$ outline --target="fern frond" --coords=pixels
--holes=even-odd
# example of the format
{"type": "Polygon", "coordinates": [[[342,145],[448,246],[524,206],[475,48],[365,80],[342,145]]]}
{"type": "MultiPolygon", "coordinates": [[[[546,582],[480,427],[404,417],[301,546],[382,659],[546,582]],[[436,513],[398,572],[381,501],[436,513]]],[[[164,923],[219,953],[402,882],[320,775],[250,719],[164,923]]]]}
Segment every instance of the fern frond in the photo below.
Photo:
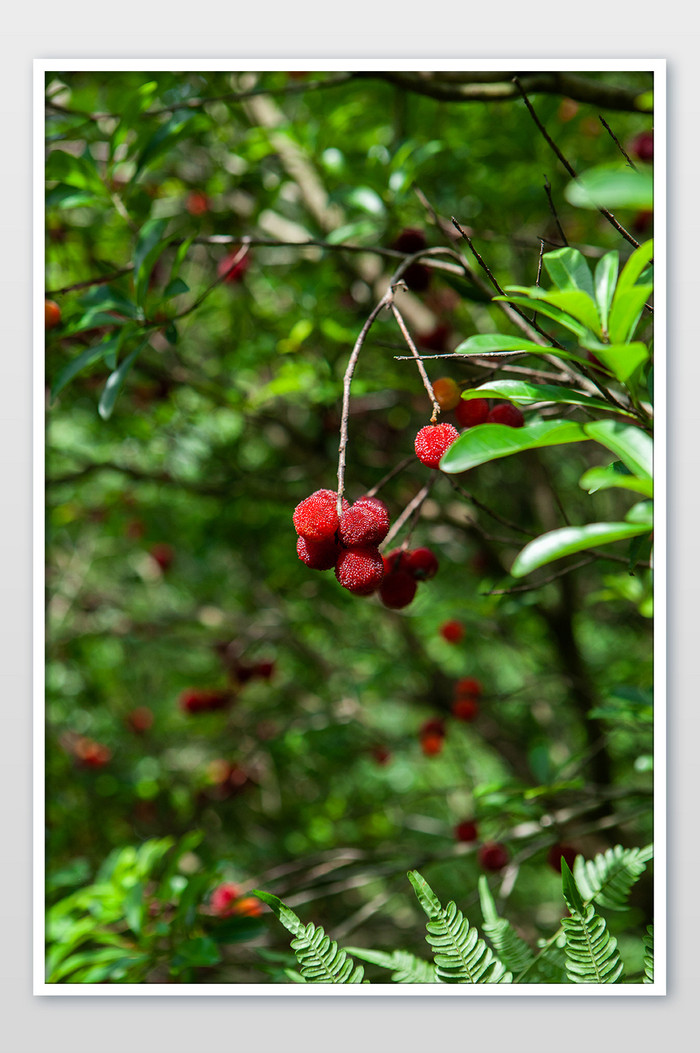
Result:
{"type": "Polygon", "coordinates": [[[482,875],[478,882],[478,887],[483,917],[483,931],[490,941],[503,964],[516,976],[534,964],[535,956],[528,944],[519,936],[509,921],[499,916],[486,878],[482,875]]]}
{"type": "Polygon", "coordinates": [[[593,901],[601,907],[617,910],[628,910],[626,901],[633,886],[644,871],[647,863],[653,856],[653,845],[629,849],[617,845],[604,853],[596,855],[593,860],[585,860],[581,855],[575,859],[573,871],[577,885],[585,901],[593,901]]]}
{"type": "Polygon", "coordinates": [[[648,925],[644,940],[645,952],[644,959],[644,969],[645,975],[643,983],[654,983],[654,974],[653,925],[648,925]]]}
{"type": "Polygon", "coordinates": [[[616,983],[622,974],[623,965],[617,950],[617,942],[609,933],[604,919],[595,912],[592,902],[585,904],[568,865],[562,860],[562,883],[564,897],[572,915],[562,921],[565,936],[566,970],[570,981],[574,983],[616,983]]]}
{"type": "Polygon", "coordinates": [[[311,923],[305,925],[292,910],[277,897],[271,894],[256,890],[253,894],[268,904],[284,926],[296,937],[290,944],[299,965],[301,977],[305,983],[317,983],[354,984],[363,982],[364,970],[363,965],[357,965],[351,957],[326,935],[323,929],[311,923]]]}
{"type": "Polygon", "coordinates": [[[436,983],[435,967],[432,963],[418,957],[404,950],[396,950],[389,954],[384,952],[354,947],[347,947],[346,951],[358,958],[392,971],[391,980],[396,983],[436,983]]]}
{"type": "Polygon", "coordinates": [[[441,983],[512,983],[512,976],[479,936],[478,930],[470,924],[452,901],[444,908],[424,878],[416,871],[412,871],[407,875],[428,918],[426,941],[433,947],[437,981],[441,983]]]}

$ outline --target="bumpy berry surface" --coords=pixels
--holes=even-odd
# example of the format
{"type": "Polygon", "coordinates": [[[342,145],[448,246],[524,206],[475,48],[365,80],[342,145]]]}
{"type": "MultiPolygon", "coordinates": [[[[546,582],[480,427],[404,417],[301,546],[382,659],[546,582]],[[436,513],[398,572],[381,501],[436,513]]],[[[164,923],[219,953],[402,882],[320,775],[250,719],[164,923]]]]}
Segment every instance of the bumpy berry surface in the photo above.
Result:
{"type": "Polygon", "coordinates": [[[421,749],[424,755],[429,756],[434,756],[440,753],[442,750],[444,742],[444,736],[433,734],[424,736],[421,739],[421,749]]]}
{"type": "MultiPolygon", "coordinates": [[[[339,520],[337,512],[337,494],[329,490],[323,489],[315,492],[298,504],[293,514],[293,523],[298,534],[307,540],[317,542],[327,542],[334,539],[339,525],[339,520]]],[[[343,509],[348,508],[348,502],[343,498],[343,509]]]]}
{"type": "Polygon", "coordinates": [[[455,828],[455,836],[458,841],[467,843],[476,840],[478,836],[477,826],[475,822],[466,820],[460,823],[455,828]]]}
{"type": "Polygon", "coordinates": [[[433,391],[437,401],[443,411],[448,411],[454,409],[461,401],[460,390],[454,379],[448,377],[441,377],[432,383],[433,391]]]}
{"type": "Polygon", "coordinates": [[[334,540],[323,542],[314,542],[300,536],[297,540],[297,553],[300,559],[310,568],[320,570],[329,570],[335,566],[340,549],[334,540]]]}
{"type": "Polygon", "coordinates": [[[486,423],[494,423],[503,424],[512,427],[522,427],[525,423],[523,414],[518,408],[510,403],[499,403],[491,409],[486,419],[486,423]]]}
{"type": "Polygon", "coordinates": [[[509,857],[507,849],[500,843],[491,842],[483,844],[479,851],[479,860],[483,868],[490,871],[496,871],[500,870],[507,864],[509,857]]]}
{"type": "Polygon", "coordinates": [[[411,603],[417,591],[417,585],[415,580],[410,574],[403,570],[398,570],[385,575],[382,581],[379,592],[380,598],[384,606],[393,609],[402,609],[411,603]]]}
{"type": "Polygon", "coordinates": [[[467,722],[474,720],[478,715],[479,710],[478,703],[472,698],[466,697],[458,698],[453,702],[451,710],[454,718],[467,722]]]}
{"type": "Polygon", "coordinates": [[[434,425],[429,425],[421,429],[418,433],[415,440],[415,452],[421,462],[432,468],[438,468],[440,460],[445,452],[460,435],[453,425],[446,423],[434,425]]]}
{"type": "Polygon", "coordinates": [[[342,543],[347,547],[361,547],[371,545],[378,545],[385,537],[388,532],[390,523],[388,512],[383,503],[374,499],[366,499],[357,502],[344,511],[340,519],[339,530],[339,536],[342,543]]]}
{"type": "Polygon", "coordinates": [[[438,570],[439,564],[436,556],[428,547],[422,547],[409,552],[408,551],[405,565],[406,569],[417,581],[428,580],[435,576],[438,570]]]}
{"type": "Polygon", "coordinates": [[[376,547],[347,548],[341,552],[336,563],[335,572],[337,579],[342,586],[357,595],[368,595],[376,591],[382,581],[384,574],[384,563],[381,555],[376,547]]]}
{"type": "Polygon", "coordinates": [[[456,419],[461,427],[471,427],[485,422],[489,411],[489,404],[487,399],[460,399],[455,410],[456,419]]]}
{"type": "Polygon", "coordinates": [[[466,677],[457,681],[455,685],[455,696],[467,696],[477,698],[482,694],[482,685],[476,678],[466,677]]]}
{"type": "Polygon", "coordinates": [[[456,643],[460,641],[464,635],[464,628],[460,622],[452,620],[442,624],[440,628],[440,634],[447,642],[456,643]]]}

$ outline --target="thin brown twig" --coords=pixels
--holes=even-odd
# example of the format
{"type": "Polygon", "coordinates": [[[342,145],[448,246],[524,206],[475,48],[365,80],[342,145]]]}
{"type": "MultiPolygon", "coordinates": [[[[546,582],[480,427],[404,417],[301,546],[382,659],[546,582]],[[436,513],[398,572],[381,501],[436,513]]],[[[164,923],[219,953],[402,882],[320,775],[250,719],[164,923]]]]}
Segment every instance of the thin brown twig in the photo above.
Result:
{"type": "Polygon", "coordinates": [[[370,497],[375,495],[392,479],[399,474],[416,459],[412,456],[408,456],[401,461],[387,473],[370,489],[366,491],[366,496],[370,497]]]}
{"type": "Polygon", "coordinates": [[[548,584],[569,573],[595,562],[595,557],[588,557],[573,564],[569,565],[547,577],[533,584],[516,586],[505,589],[492,589],[480,594],[489,596],[494,595],[505,595],[534,591],[548,584]]]}
{"type": "Polygon", "coordinates": [[[393,299],[391,299],[389,306],[393,314],[416,363],[424,386],[433,405],[433,412],[430,421],[431,425],[435,423],[441,411],[441,407],[437,400],[431,383],[429,379],[419,353],[411,337],[404,320],[393,299]]]}
{"type": "Polygon", "coordinates": [[[626,160],[629,166],[636,171],[637,167],[629,156],[620,142],[604,118],[599,113],[599,119],[607,131],[626,160]]]}
{"type": "Polygon", "coordinates": [[[567,248],[569,244],[562,227],[558,214],[553,201],[551,185],[545,173],[544,180],[545,178],[544,188],[548,201],[550,210],[554,219],[562,241],[567,248]]]}
{"type": "Polygon", "coordinates": [[[417,516],[422,505],[430,493],[437,479],[437,470],[433,470],[433,474],[428,481],[409,503],[401,514],[394,523],[382,543],[382,547],[387,547],[400,531],[413,514],[417,516]]]}

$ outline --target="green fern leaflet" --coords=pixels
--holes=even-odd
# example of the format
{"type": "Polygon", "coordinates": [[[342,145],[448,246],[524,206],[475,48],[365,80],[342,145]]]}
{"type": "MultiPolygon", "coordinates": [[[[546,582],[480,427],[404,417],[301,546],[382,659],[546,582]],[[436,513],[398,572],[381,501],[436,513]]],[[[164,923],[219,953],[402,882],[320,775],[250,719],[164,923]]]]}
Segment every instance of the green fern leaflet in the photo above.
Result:
{"type": "Polygon", "coordinates": [[[562,884],[564,897],[571,912],[571,917],[563,919],[563,925],[566,941],[566,966],[568,978],[574,983],[616,983],[622,975],[623,965],[617,950],[617,942],[609,933],[604,919],[595,913],[592,903],[585,904],[577,887],[573,875],[566,862],[562,859],[562,884]]]}
{"type": "Polygon", "coordinates": [[[647,863],[653,856],[653,845],[648,845],[642,848],[627,849],[617,845],[604,853],[596,855],[593,860],[586,860],[581,856],[576,857],[573,870],[577,886],[585,901],[593,901],[601,907],[616,910],[628,910],[626,902],[631,889],[644,871],[647,863]]]}

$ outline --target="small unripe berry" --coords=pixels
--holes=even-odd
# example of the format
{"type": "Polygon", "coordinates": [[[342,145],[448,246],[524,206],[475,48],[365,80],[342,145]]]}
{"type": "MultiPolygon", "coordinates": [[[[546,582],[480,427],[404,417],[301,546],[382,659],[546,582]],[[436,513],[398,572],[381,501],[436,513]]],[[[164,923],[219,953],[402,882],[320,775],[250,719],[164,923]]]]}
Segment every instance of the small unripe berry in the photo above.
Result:
{"type": "Polygon", "coordinates": [[[422,547],[407,553],[405,564],[406,570],[418,581],[431,579],[437,572],[439,566],[437,558],[433,552],[428,547],[422,547]]]}
{"type": "Polygon", "coordinates": [[[212,913],[220,917],[225,917],[230,916],[233,912],[233,905],[240,895],[240,890],[238,886],[232,883],[223,883],[213,890],[209,903],[212,913]]]}
{"type": "Polygon", "coordinates": [[[384,574],[384,563],[381,555],[376,547],[347,548],[341,552],[336,563],[335,572],[337,579],[342,586],[357,595],[368,595],[376,591],[382,581],[384,574]]]}
{"type": "Polygon", "coordinates": [[[488,400],[479,398],[467,400],[460,398],[459,402],[456,406],[455,412],[456,418],[460,426],[465,428],[472,427],[485,422],[489,411],[489,405],[488,400]]]}
{"type": "Polygon", "coordinates": [[[518,408],[510,403],[504,402],[498,404],[491,409],[486,419],[486,423],[494,423],[501,424],[512,427],[522,427],[525,423],[523,414],[518,408]]]}
{"type": "Polygon", "coordinates": [[[45,300],[45,329],[49,330],[58,326],[61,321],[61,311],[59,306],[55,301],[49,300],[45,300]]]}
{"type": "Polygon", "coordinates": [[[344,511],[340,519],[339,528],[340,541],[347,547],[362,547],[370,545],[377,545],[386,537],[390,524],[388,512],[385,505],[376,499],[364,499],[357,502],[344,511]]]}
{"type": "Polygon", "coordinates": [[[328,570],[334,567],[337,560],[340,549],[334,540],[319,542],[314,542],[298,536],[296,549],[299,557],[309,568],[320,570],[328,570]]]}
{"type": "Polygon", "coordinates": [[[262,906],[259,900],[251,896],[240,898],[233,906],[232,911],[233,915],[256,917],[262,915],[262,906]]]}
{"type": "Polygon", "coordinates": [[[441,626],[439,631],[441,636],[448,642],[453,643],[457,643],[464,637],[464,628],[460,622],[452,620],[445,623],[441,626]]]}
{"type": "Polygon", "coordinates": [[[482,694],[482,685],[477,679],[468,677],[457,681],[455,685],[455,696],[467,696],[477,698],[482,694]]]}
{"type": "Polygon", "coordinates": [[[240,248],[236,248],[236,250],[222,259],[217,266],[217,272],[219,276],[224,282],[233,284],[241,282],[250,264],[250,253],[248,252],[239,259],[240,248]]]}
{"type": "Polygon", "coordinates": [[[573,846],[566,844],[557,843],[550,848],[547,855],[547,862],[557,873],[561,873],[561,858],[563,857],[569,869],[573,869],[574,861],[579,852],[573,846]]]}
{"type": "Polygon", "coordinates": [[[501,870],[508,863],[509,855],[507,850],[503,844],[493,842],[483,844],[479,851],[479,861],[484,870],[495,871],[501,870]]]}
{"type": "Polygon", "coordinates": [[[403,570],[397,570],[385,575],[382,581],[379,592],[380,598],[384,606],[393,609],[401,609],[409,605],[415,596],[417,589],[416,581],[411,574],[403,570]]]}
{"type": "Polygon", "coordinates": [[[415,452],[421,462],[431,468],[438,469],[440,460],[446,451],[459,437],[459,433],[453,425],[446,423],[434,425],[429,425],[421,429],[418,433],[415,440],[415,452]]]}
{"type": "Polygon", "coordinates": [[[453,703],[451,709],[453,715],[456,719],[467,722],[470,722],[478,716],[479,708],[478,703],[473,698],[465,697],[459,697],[453,703]]]}
{"type": "Polygon", "coordinates": [[[467,843],[475,841],[478,836],[477,826],[475,822],[466,820],[457,825],[455,828],[455,836],[458,841],[467,843]]]}
{"type": "Polygon", "coordinates": [[[454,409],[461,400],[460,391],[459,387],[453,379],[449,377],[442,377],[431,383],[435,397],[442,411],[448,411],[454,409]]]}
{"type": "MultiPolygon", "coordinates": [[[[337,512],[337,493],[326,489],[322,489],[315,492],[301,502],[296,508],[293,514],[293,522],[296,530],[299,535],[309,541],[320,542],[327,542],[335,539],[335,534],[339,525],[339,518],[337,512]]],[[[348,502],[343,498],[343,509],[348,508],[348,502]]]]}
{"type": "Polygon", "coordinates": [[[427,735],[421,738],[421,749],[424,755],[429,756],[434,756],[440,753],[442,750],[444,742],[444,737],[441,735],[434,735],[427,735]]]}

